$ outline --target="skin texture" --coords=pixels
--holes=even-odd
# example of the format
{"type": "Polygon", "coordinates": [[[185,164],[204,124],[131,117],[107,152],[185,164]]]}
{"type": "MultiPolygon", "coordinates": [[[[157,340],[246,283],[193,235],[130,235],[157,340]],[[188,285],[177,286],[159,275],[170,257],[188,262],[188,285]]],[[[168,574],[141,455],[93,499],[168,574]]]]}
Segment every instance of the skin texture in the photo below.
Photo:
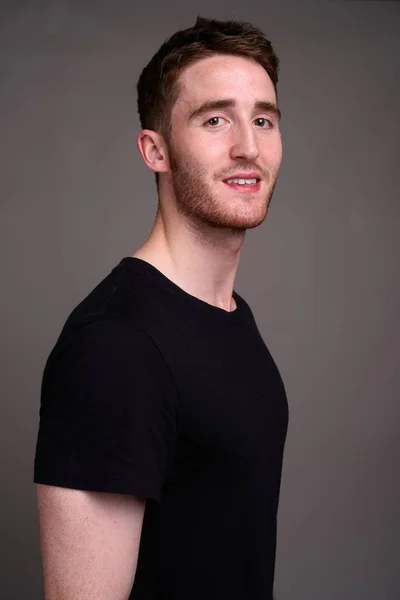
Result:
{"type": "Polygon", "coordinates": [[[278,167],[281,157],[279,122],[275,114],[268,113],[255,107],[257,100],[275,98],[272,84],[262,67],[243,58],[214,57],[196,64],[183,73],[180,83],[182,92],[172,112],[171,138],[167,141],[168,145],[172,186],[178,209],[189,221],[194,222],[206,234],[207,228],[218,227],[240,231],[260,225],[265,218],[276,180],[278,167]],[[262,179],[260,192],[253,194],[228,189],[222,181],[240,171],[256,171],[262,179]],[[211,87],[216,97],[233,99],[236,105],[222,108],[211,108],[191,118],[192,113],[207,97],[211,87]],[[262,78],[265,85],[260,85],[258,77],[262,78]],[[247,89],[249,93],[245,96],[242,91],[247,89]]]}
{"type": "Polygon", "coordinates": [[[134,581],[145,505],[145,500],[128,495],[92,492],[88,492],[45,485],[36,485],[38,503],[45,600],[127,600],[134,581]]]}
{"type": "Polygon", "coordinates": [[[235,309],[232,292],[246,230],[260,225],[265,219],[277,179],[282,156],[282,146],[278,115],[273,111],[260,110],[256,103],[263,102],[276,106],[276,95],[272,82],[264,69],[254,61],[243,57],[227,55],[216,55],[198,61],[184,69],[179,78],[179,96],[171,112],[170,132],[166,139],[159,133],[143,129],[138,138],[138,147],[147,166],[160,174],[159,207],[153,228],[147,240],[133,255],[151,263],[184,290],[213,305],[229,311],[235,309]],[[261,179],[260,189],[252,194],[228,187],[223,180],[243,171],[255,171],[261,179]],[[193,112],[205,103],[224,99],[231,100],[231,105],[212,109],[192,117],[193,112]]]}

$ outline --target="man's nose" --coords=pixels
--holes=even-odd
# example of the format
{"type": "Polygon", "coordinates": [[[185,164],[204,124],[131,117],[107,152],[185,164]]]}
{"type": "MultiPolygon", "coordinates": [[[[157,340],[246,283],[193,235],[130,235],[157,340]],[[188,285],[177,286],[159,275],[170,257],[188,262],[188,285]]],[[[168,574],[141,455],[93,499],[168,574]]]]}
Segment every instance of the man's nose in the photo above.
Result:
{"type": "Polygon", "coordinates": [[[259,157],[259,151],[255,133],[252,125],[239,127],[235,132],[233,141],[230,152],[231,158],[236,160],[243,159],[253,161],[259,157]]]}

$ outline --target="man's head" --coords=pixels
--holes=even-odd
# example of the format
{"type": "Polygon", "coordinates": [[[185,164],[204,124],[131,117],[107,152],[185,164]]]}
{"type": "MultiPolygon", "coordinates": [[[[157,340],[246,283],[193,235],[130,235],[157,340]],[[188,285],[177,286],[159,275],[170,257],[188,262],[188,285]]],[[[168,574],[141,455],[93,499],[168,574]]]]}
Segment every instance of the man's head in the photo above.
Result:
{"type": "Polygon", "coordinates": [[[171,187],[179,210],[184,214],[212,226],[245,229],[256,226],[264,220],[276,181],[281,159],[281,142],[279,128],[280,111],[277,106],[278,59],[271,46],[260,30],[247,23],[231,21],[220,21],[198,18],[193,27],[176,33],[164,43],[142,72],[138,84],[138,109],[143,130],[139,138],[139,147],[147,165],[162,177],[164,185],[171,187]]]}

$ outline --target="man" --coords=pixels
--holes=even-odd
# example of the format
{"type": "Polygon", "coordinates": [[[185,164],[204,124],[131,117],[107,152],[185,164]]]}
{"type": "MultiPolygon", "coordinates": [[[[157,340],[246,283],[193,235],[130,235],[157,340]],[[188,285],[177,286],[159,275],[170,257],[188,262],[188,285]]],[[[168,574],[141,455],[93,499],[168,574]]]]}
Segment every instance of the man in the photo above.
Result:
{"type": "Polygon", "coordinates": [[[43,375],[40,423],[35,462],[45,594],[47,600],[263,600],[272,599],[276,540],[276,521],[288,411],[283,383],[273,360],[260,335],[248,304],[233,288],[246,230],[260,225],[266,216],[281,162],[281,141],[276,91],[278,60],[269,41],[249,23],[218,21],[198,18],[193,28],[177,32],[160,49],[141,74],[138,84],[138,105],[142,126],[137,145],[147,166],[156,173],[159,204],[154,226],[146,242],[131,256],[123,258],[110,274],[72,311],[48,359],[43,375]]]}

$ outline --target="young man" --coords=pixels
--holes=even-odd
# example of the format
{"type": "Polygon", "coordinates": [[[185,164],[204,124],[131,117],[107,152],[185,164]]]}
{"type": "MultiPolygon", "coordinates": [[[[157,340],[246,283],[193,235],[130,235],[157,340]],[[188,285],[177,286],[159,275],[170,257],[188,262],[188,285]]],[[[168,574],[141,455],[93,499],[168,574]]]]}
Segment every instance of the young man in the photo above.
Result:
{"type": "Polygon", "coordinates": [[[283,383],[273,360],[260,335],[248,304],[233,288],[246,230],[260,225],[266,216],[281,162],[281,141],[276,91],[278,60],[269,41],[249,23],[218,21],[198,18],[194,27],[174,34],[160,49],[141,74],[138,85],[138,105],[142,126],[137,145],[147,166],[156,173],[159,201],[154,227],[145,243],[132,256],[123,258],[110,274],[72,311],[48,359],[43,375],[40,423],[35,462],[46,600],[267,600],[273,597],[277,512],[288,411],[283,383]]]}

